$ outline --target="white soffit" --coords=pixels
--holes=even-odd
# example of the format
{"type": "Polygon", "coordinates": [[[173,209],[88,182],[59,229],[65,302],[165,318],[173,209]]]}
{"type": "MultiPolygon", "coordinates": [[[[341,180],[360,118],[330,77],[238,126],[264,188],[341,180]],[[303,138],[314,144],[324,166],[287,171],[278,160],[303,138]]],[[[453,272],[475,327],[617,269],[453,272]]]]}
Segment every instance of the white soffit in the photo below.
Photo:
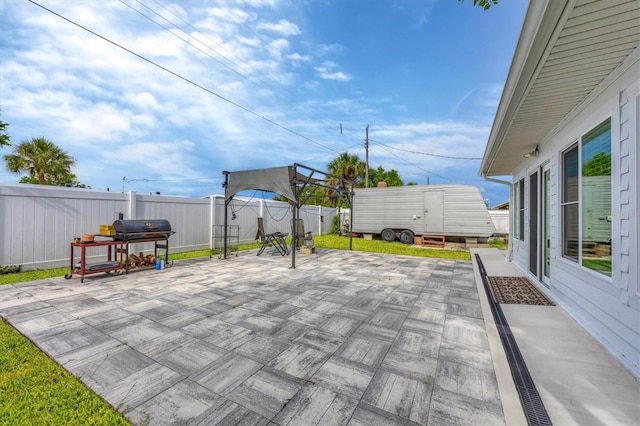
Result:
{"type": "Polygon", "coordinates": [[[528,11],[523,30],[509,74],[481,166],[480,175],[501,176],[511,175],[513,170],[523,159],[523,153],[532,150],[609,75],[635,50],[640,47],[640,0],[585,0],[571,1],[549,0],[543,13],[539,8],[537,15],[528,11]],[[530,36],[524,33],[528,26],[537,30],[530,36]],[[526,61],[517,58],[526,54],[526,61]],[[541,21],[527,23],[528,19],[541,21]],[[549,25],[554,25],[553,31],[549,31],[549,25]]]}

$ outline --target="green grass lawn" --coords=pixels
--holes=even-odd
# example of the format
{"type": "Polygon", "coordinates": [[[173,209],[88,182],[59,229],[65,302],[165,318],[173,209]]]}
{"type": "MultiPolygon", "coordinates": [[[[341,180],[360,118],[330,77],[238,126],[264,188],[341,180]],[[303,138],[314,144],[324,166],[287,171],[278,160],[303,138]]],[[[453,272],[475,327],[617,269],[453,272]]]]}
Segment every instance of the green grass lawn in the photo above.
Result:
{"type": "MultiPolygon", "coordinates": [[[[0,425],[125,425],[129,422],[83,384],[6,323],[0,319],[0,425]]],[[[353,237],[352,244],[353,250],[389,254],[467,260],[471,259],[469,252],[452,250],[419,248],[396,242],[389,243],[381,240],[367,240],[353,237]]],[[[44,270],[28,271],[0,275],[0,284],[10,284],[63,276],[70,271],[68,267],[44,270]]],[[[344,250],[349,250],[350,238],[333,235],[313,236],[315,247],[322,248],[344,250]]],[[[202,250],[193,252],[170,254],[169,259],[176,261],[192,258],[209,257],[210,250],[202,250]]],[[[240,245],[239,250],[247,250],[260,247],[259,243],[240,245]]]]}
{"type": "MultiPolygon", "coordinates": [[[[471,258],[469,251],[423,248],[405,244],[398,242],[388,242],[381,240],[367,240],[360,238],[353,238],[351,241],[353,251],[371,252],[398,255],[405,255],[421,257],[442,258],[461,260],[470,260],[471,258]]],[[[319,248],[335,249],[342,250],[349,250],[350,238],[336,235],[325,235],[323,236],[314,236],[314,245],[319,248]]]]}
{"type": "Polygon", "coordinates": [[[65,370],[2,320],[0,320],[0,425],[129,425],[128,421],[114,410],[79,380],[65,370]]]}

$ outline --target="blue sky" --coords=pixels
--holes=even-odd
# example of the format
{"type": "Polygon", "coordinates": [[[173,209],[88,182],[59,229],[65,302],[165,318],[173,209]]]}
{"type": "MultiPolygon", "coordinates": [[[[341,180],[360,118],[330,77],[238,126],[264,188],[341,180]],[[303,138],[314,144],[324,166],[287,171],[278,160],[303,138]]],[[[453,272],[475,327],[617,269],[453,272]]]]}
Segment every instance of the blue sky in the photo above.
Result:
{"type": "MultiPolygon", "coordinates": [[[[526,0],[504,0],[486,12],[468,0],[368,0],[229,0],[172,2],[164,0],[81,1],[8,1],[0,4],[3,30],[0,34],[0,119],[6,123],[13,143],[44,136],[77,160],[73,170],[80,182],[99,190],[146,192],[197,197],[222,192],[223,170],[237,171],[299,163],[322,171],[341,151],[365,157],[365,128],[369,125],[369,166],[397,170],[405,183],[459,183],[477,186],[492,205],[508,200],[508,187],[481,180],[478,170],[527,7],[526,0]]],[[[20,179],[2,166],[0,183],[15,183],[20,179]]],[[[0,152],[1,156],[11,152],[6,146],[0,152]]]]}

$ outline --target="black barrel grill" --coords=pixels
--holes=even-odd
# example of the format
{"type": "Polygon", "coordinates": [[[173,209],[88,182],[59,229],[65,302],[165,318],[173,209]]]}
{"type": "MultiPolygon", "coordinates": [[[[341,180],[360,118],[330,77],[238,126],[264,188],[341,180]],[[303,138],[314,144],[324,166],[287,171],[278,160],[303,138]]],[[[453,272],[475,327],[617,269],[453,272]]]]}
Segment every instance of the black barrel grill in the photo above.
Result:
{"type": "Polygon", "coordinates": [[[172,231],[170,221],[163,219],[146,219],[124,220],[120,219],[113,222],[113,226],[116,234],[112,236],[113,240],[119,241],[123,241],[125,248],[123,249],[126,256],[126,270],[128,273],[129,265],[128,257],[129,249],[129,245],[134,243],[155,242],[154,255],[158,258],[158,250],[164,250],[165,264],[169,265],[168,255],[169,253],[169,245],[168,240],[176,231],[172,231]]]}

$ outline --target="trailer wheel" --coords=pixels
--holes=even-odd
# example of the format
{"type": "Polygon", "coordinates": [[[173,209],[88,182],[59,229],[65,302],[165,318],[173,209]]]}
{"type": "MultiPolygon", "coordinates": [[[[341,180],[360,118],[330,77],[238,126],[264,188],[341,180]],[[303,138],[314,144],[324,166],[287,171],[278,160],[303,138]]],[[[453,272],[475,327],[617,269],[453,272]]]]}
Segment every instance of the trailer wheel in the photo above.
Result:
{"type": "Polygon", "coordinates": [[[413,244],[414,240],[414,235],[412,231],[408,230],[403,230],[400,234],[399,239],[402,243],[407,244],[413,244]]]}
{"type": "Polygon", "coordinates": [[[387,228],[381,231],[381,237],[384,241],[391,242],[395,241],[396,237],[396,236],[395,232],[391,229],[387,228]]]}

